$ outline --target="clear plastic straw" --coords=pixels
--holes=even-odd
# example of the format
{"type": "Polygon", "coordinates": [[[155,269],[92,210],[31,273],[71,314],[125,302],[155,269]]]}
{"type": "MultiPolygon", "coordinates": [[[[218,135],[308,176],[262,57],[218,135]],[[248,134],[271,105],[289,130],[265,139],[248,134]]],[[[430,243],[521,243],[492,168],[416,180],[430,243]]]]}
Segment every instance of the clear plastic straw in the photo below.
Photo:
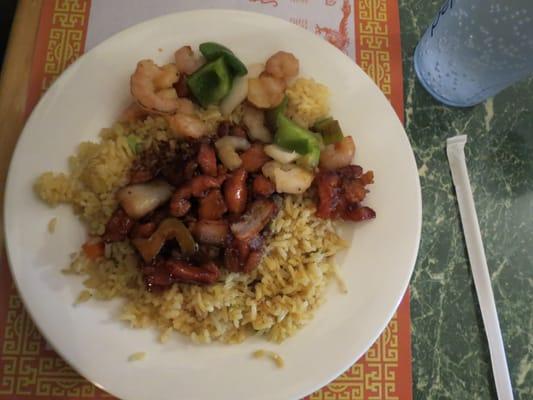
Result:
{"type": "Polygon", "coordinates": [[[495,303],[485,254],[466,164],[464,149],[467,139],[466,135],[452,137],[447,139],[447,154],[454,184],[471,268],[487,338],[498,399],[503,400],[513,400],[513,395],[504,346],[495,303]]]}

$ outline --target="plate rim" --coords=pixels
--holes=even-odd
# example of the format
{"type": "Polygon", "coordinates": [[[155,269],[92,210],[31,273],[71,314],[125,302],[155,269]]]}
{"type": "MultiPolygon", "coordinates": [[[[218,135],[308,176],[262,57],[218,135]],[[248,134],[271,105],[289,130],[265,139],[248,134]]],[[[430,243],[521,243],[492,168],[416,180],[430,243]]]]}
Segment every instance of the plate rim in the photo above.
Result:
{"type": "MultiPolygon", "coordinates": [[[[100,383],[90,374],[85,373],[84,368],[75,364],[43,329],[37,322],[32,310],[28,305],[28,300],[21,290],[19,280],[12,262],[10,239],[7,228],[9,218],[7,213],[11,183],[13,179],[12,168],[20,147],[21,138],[25,135],[28,126],[50,95],[51,89],[55,88],[68,78],[83,60],[111,41],[116,40],[121,36],[125,36],[142,26],[147,26],[166,19],[171,19],[188,14],[217,14],[222,13],[231,14],[239,17],[260,18],[285,24],[304,32],[334,49],[338,55],[348,59],[359,72],[361,77],[377,90],[394,116],[403,133],[402,138],[406,140],[410,150],[409,155],[409,162],[416,171],[418,170],[414,150],[404,125],[390,102],[379,87],[361,67],[352,59],[333,45],[317,37],[311,32],[297,25],[291,23],[281,18],[262,13],[235,9],[201,8],[192,10],[174,12],[165,14],[139,22],[115,33],[82,54],[62,72],[47,91],[41,96],[24,124],[12,154],[5,183],[3,214],[4,215],[3,226],[5,234],[5,252],[14,285],[26,311],[39,332],[56,353],[76,372],[100,389],[110,394],[121,397],[121,393],[109,389],[100,383]]],[[[297,396],[304,397],[318,390],[334,380],[348,368],[360,359],[376,341],[388,325],[406,294],[415,268],[420,246],[423,216],[422,194],[419,175],[416,173],[416,203],[412,207],[417,209],[416,244],[411,251],[409,271],[401,285],[403,289],[400,296],[396,298],[394,307],[388,312],[387,317],[359,354],[355,354],[350,357],[352,361],[347,365],[342,364],[323,381],[317,383],[307,390],[301,391],[297,396]]]]}

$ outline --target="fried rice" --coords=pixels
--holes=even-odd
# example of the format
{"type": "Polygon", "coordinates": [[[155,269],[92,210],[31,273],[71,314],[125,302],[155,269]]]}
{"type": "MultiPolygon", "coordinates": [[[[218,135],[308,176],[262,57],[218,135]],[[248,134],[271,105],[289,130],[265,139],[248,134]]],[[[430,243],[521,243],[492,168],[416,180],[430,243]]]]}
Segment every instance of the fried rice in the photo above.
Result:
{"type": "MultiPolygon", "coordinates": [[[[90,299],[103,300],[122,298],[124,303],[120,319],[134,328],[156,327],[165,341],[174,330],[186,335],[196,342],[204,343],[218,341],[237,344],[251,335],[262,335],[271,341],[281,342],[307,323],[324,300],[325,289],[336,273],[334,255],[347,245],[337,234],[332,221],[315,217],[315,206],[311,200],[303,196],[290,195],[285,197],[280,211],[270,225],[272,235],[268,241],[265,254],[259,266],[249,274],[231,273],[224,270],[219,282],[208,287],[180,283],[163,292],[157,293],[147,291],[139,268],[140,260],[129,241],[107,244],[104,258],[90,259],[81,251],[74,256],[71,263],[63,272],[83,276],[84,292],[83,301],[90,299]]],[[[53,207],[64,202],[70,204],[87,227],[90,235],[102,235],[106,222],[118,205],[115,195],[116,190],[127,183],[129,169],[140,152],[163,143],[172,150],[181,145],[168,132],[166,120],[149,117],[143,121],[125,124],[116,123],[113,127],[102,130],[99,143],[83,142],[74,156],[69,158],[69,173],[46,172],[37,179],[34,188],[39,197],[53,207]]],[[[320,90],[315,99],[304,98],[316,87],[299,81],[291,97],[305,105],[298,114],[304,119],[324,113],[324,101],[320,98],[328,93],[320,90]],[[314,110],[312,104],[317,104],[318,109],[314,110]]],[[[219,116],[212,112],[204,118],[215,121],[219,116]]]]}

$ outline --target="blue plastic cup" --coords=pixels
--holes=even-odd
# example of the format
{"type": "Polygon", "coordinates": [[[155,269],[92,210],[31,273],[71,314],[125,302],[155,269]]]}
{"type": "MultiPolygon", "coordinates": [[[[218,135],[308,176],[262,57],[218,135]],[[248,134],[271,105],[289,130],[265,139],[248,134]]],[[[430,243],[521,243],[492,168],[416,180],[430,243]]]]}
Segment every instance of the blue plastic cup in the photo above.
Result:
{"type": "Polygon", "coordinates": [[[414,58],[414,67],[419,80],[428,92],[439,101],[450,106],[465,107],[477,104],[496,94],[503,89],[533,73],[533,0],[447,0],[444,4],[416,47],[414,58]]]}

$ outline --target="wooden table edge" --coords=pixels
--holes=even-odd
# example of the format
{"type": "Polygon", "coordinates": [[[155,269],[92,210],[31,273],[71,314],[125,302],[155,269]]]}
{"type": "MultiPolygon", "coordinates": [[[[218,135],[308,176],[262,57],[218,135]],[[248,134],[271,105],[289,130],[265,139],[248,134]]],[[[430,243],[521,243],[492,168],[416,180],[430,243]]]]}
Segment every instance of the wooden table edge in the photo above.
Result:
{"type": "Polygon", "coordinates": [[[0,205],[0,260],[4,255],[4,201],[6,177],[12,154],[25,121],[25,116],[28,86],[32,64],[32,60],[39,23],[40,12],[43,0],[20,0],[17,7],[11,30],[0,77],[0,205]]]}

